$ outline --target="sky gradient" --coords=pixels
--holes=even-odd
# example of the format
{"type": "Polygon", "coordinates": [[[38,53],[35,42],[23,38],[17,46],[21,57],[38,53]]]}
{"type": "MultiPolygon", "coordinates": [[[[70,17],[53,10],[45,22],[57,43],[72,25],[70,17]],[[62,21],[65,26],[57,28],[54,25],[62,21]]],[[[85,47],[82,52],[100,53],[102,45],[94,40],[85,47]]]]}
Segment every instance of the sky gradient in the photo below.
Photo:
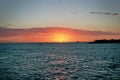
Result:
{"type": "MultiPolygon", "coordinates": [[[[42,42],[44,41],[49,42],[56,41],[54,40],[46,40],[52,35],[49,35],[49,32],[51,31],[51,28],[57,29],[58,33],[54,33],[55,34],[63,34],[64,32],[64,30],[68,30],[68,33],[64,34],[64,36],[69,38],[71,39],[65,41],[91,41],[97,39],[101,39],[105,38],[108,39],[112,38],[119,39],[120,37],[120,33],[119,35],[120,29],[120,0],[0,0],[0,42],[12,42],[16,41],[21,42],[33,41],[42,42]],[[33,38],[36,40],[29,38],[29,40],[24,38],[23,34],[27,35],[25,36],[35,35],[33,36],[38,35],[38,32],[32,32],[30,31],[34,29],[43,30],[44,33],[41,33],[44,35],[39,35],[39,37],[37,38],[33,38]],[[46,28],[48,30],[50,30],[46,32],[46,28]],[[22,33],[22,38],[20,37],[21,35],[22,33]],[[67,36],[65,36],[65,35],[69,35],[69,37],[67,36]],[[76,30],[78,30],[77,34],[76,31],[76,30]],[[59,33],[62,32],[63,30],[63,33],[59,33]],[[27,33],[30,32],[29,34],[27,33]],[[45,33],[44,31],[45,29],[45,33]],[[75,33],[74,31],[75,29],[75,33]],[[18,34],[17,32],[18,30],[18,34]]],[[[53,34],[53,32],[51,32],[52,34],[53,34]]]]}

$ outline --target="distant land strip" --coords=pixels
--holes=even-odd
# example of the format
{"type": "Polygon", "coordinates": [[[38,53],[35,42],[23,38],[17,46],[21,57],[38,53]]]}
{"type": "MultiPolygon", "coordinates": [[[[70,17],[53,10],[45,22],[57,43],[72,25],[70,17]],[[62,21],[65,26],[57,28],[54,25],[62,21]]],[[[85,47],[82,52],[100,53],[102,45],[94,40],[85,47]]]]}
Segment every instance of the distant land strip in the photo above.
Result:
{"type": "Polygon", "coordinates": [[[103,39],[99,40],[96,40],[92,42],[88,42],[91,43],[120,43],[120,39],[111,39],[109,40],[103,39]]]}

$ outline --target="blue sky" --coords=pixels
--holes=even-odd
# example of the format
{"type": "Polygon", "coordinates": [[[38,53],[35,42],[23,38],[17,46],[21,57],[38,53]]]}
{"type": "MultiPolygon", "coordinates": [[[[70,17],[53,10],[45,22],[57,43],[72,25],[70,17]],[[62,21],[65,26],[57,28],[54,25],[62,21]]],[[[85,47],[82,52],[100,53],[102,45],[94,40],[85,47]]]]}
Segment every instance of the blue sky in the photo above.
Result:
{"type": "Polygon", "coordinates": [[[0,26],[5,26],[17,28],[21,28],[46,27],[63,27],[80,29],[91,30],[97,30],[108,31],[119,32],[120,28],[120,0],[0,0],[0,26]],[[111,15],[115,13],[117,13],[117,15],[111,15]],[[94,14],[91,14],[91,12],[94,12],[94,14]],[[109,14],[106,14],[107,13],[109,14]]]}

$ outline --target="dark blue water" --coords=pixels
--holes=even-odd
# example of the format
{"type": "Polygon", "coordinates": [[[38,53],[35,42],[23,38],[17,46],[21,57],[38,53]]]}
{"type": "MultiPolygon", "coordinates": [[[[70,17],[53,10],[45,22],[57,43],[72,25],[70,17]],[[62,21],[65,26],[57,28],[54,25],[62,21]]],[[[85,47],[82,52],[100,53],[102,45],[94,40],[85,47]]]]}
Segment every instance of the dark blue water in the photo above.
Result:
{"type": "Polygon", "coordinates": [[[47,43],[41,44],[33,43],[14,44],[10,43],[12,44],[0,44],[0,80],[120,80],[120,44],[96,44],[78,43],[64,43],[60,44],[54,43],[47,43]]]}

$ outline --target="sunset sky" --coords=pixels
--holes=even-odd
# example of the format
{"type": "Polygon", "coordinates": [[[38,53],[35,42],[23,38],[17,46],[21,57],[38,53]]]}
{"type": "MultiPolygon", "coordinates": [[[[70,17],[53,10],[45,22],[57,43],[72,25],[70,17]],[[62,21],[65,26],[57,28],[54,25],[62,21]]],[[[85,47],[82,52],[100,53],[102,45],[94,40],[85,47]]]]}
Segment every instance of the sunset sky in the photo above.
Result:
{"type": "Polygon", "coordinates": [[[71,42],[80,41],[84,42],[88,41],[92,41],[96,39],[110,39],[114,38],[115,39],[119,39],[120,37],[120,0],[0,0],[0,42],[71,42]]]}

